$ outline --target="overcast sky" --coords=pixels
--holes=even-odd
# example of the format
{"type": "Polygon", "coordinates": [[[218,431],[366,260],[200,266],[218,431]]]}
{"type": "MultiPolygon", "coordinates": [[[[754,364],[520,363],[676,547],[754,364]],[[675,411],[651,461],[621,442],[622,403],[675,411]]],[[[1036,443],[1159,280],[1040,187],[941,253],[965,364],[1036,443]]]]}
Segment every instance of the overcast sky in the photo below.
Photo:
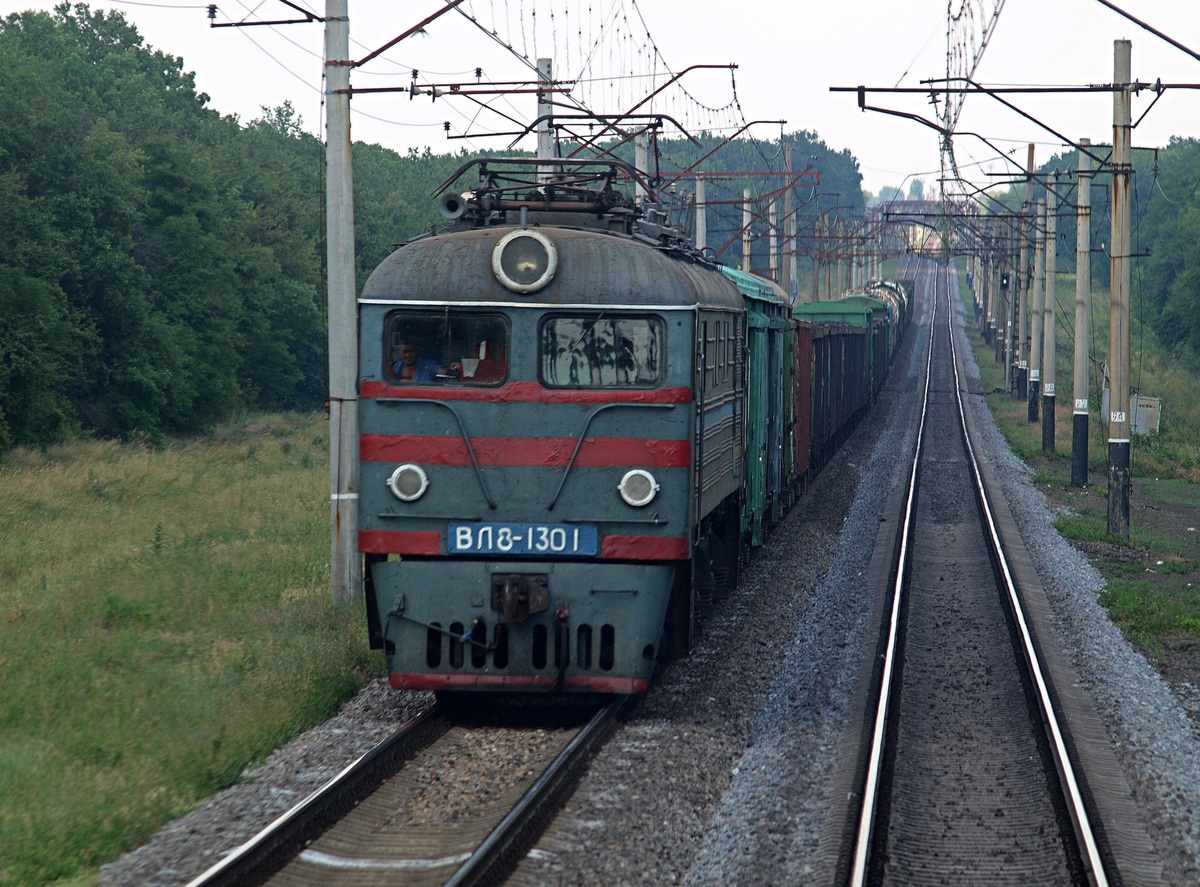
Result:
{"type": "MultiPolygon", "coordinates": [[[[858,159],[868,191],[890,184],[907,189],[910,177],[919,176],[933,189],[939,174],[938,135],[921,124],[876,112],[859,112],[854,93],[830,93],[830,87],[913,87],[946,74],[947,10],[946,0],[851,0],[814,2],[767,0],[638,0],[645,26],[627,19],[626,34],[650,33],[666,65],[677,72],[692,65],[736,64],[737,97],[746,120],[787,120],[786,129],[812,129],[833,149],[849,149],[858,159]]],[[[322,25],[210,29],[205,5],[173,0],[134,3],[97,1],[91,8],[121,10],[153,47],[181,58],[214,109],[247,120],[290,100],[311,132],[322,126],[321,89],[322,25]]],[[[1113,80],[1113,39],[1131,38],[1134,80],[1200,84],[1200,62],[1093,0],[1007,0],[975,78],[986,85],[1088,85],[1113,80]]],[[[406,85],[413,67],[434,83],[471,82],[477,66],[493,81],[528,80],[530,70],[464,17],[451,12],[353,74],[353,86],[406,85]]],[[[353,97],[352,138],[401,150],[429,144],[435,151],[505,148],[509,138],[446,139],[441,122],[450,121],[453,133],[480,133],[514,126],[461,96],[432,100],[393,93],[353,97]]],[[[478,21],[514,42],[533,59],[554,49],[578,55],[598,24],[613,8],[633,9],[629,0],[556,0],[557,19],[547,22],[548,0],[466,0],[478,21]],[[531,44],[535,11],[542,42],[531,44]]],[[[1108,143],[1112,136],[1112,99],[1104,94],[1062,96],[1010,96],[1006,98],[1065,136],[1108,143]]],[[[957,130],[977,133],[1023,160],[1026,143],[1036,141],[1038,163],[1063,149],[1061,140],[986,96],[969,97],[957,130]]],[[[353,57],[359,60],[443,6],[441,0],[411,0],[405,3],[349,0],[353,57]]],[[[1134,146],[1161,146],[1173,135],[1200,137],[1200,90],[1169,90],[1134,132],[1134,146]]],[[[1200,53],[1200,3],[1195,0],[1119,0],[1118,6],[1200,53]]],[[[722,107],[731,100],[730,73],[697,70],[681,80],[697,102],[722,107]]],[[[985,171],[1005,168],[992,149],[974,137],[956,139],[959,168],[983,183],[985,171]]],[[[289,18],[295,13],[279,0],[250,3],[220,2],[217,21],[289,18]]],[[[874,93],[868,103],[931,116],[927,97],[874,93]]],[[[527,122],[535,116],[534,96],[516,94],[495,103],[504,113],[527,122]]],[[[54,2],[0,0],[0,10],[51,9],[54,2]]],[[[758,125],[753,132],[764,139],[779,136],[779,125],[758,125]]],[[[1134,120],[1151,104],[1148,92],[1135,100],[1134,120]]],[[[621,40],[616,41],[607,70],[620,67],[621,40]]],[[[296,0],[296,5],[323,12],[322,0],[296,0]]],[[[974,0],[975,7],[992,7],[996,0],[974,0]]],[[[609,33],[622,31],[621,22],[607,22],[609,33]]],[[[593,105],[595,110],[615,113],[623,108],[593,105]]],[[[569,77],[560,59],[555,73],[569,77]]]]}

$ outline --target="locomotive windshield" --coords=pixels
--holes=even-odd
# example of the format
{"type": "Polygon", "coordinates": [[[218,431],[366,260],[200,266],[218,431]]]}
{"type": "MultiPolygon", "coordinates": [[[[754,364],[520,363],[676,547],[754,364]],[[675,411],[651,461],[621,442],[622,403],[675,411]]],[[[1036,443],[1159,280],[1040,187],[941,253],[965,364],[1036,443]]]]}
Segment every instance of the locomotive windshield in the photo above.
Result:
{"type": "Polygon", "coordinates": [[[542,323],[540,339],[541,382],[550,387],[657,387],[662,383],[664,367],[663,355],[664,341],[662,321],[657,317],[608,315],[602,312],[590,315],[550,316],[542,323]]]}
{"type": "Polygon", "coordinates": [[[385,376],[390,382],[463,385],[497,385],[506,379],[509,330],[507,320],[501,315],[448,310],[421,312],[396,312],[388,316],[385,326],[384,345],[385,376]]]}

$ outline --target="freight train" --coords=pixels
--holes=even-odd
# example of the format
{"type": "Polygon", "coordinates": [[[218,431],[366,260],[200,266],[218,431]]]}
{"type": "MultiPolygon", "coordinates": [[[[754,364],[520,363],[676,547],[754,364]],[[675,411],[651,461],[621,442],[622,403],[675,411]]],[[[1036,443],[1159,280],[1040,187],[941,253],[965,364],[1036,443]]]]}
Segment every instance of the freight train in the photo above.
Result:
{"type": "Polygon", "coordinates": [[[660,658],[688,652],[713,601],[737,586],[740,569],[869,407],[878,392],[911,312],[905,285],[886,282],[840,300],[793,308],[776,283],[713,262],[692,248],[662,204],[635,201],[621,191],[631,181],[654,193],[641,172],[619,161],[520,159],[470,161],[450,181],[476,172],[479,184],[461,195],[447,188],[439,204],[450,230],[409,241],[386,258],[366,281],[359,300],[360,527],[368,628],[372,647],[384,650],[392,687],[445,692],[490,691],[634,694],[644,692],[660,658]]]}

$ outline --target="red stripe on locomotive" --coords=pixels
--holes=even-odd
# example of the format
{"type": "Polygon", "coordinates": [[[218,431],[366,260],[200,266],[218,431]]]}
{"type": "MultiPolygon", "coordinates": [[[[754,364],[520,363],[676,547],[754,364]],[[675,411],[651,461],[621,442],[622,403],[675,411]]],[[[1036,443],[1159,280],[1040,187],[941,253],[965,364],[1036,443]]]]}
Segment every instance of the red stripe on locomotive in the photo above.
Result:
{"type": "Polygon", "coordinates": [[[498,387],[450,387],[435,385],[393,385],[380,381],[363,380],[360,385],[360,397],[364,400],[389,398],[404,399],[421,399],[511,403],[522,402],[545,404],[592,404],[625,403],[682,404],[692,402],[692,392],[687,386],[672,386],[649,390],[627,389],[549,389],[536,382],[514,381],[498,387]]]}
{"type": "Polygon", "coordinates": [[[602,537],[601,556],[606,559],[656,560],[683,560],[690,556],[688,539],[684,537],[675,537],[632,535],[607,535],[602,537]]]}
{"type": "Polygon", "coordinates": [[[370,554],[437,555],[442,554],[441,535],[440,531],[400,531],[378,530],[360,530],[358,536],[360,552],[370,554]]]}
{"type": "MultiPolygon", "coordinates": [[[[689,441],[634,438],[585,438],[574,461],[574,466],[583,468],[633,465],[654,468],[688,468],[691,463],[691,446],[689,441]]],[[[469,467],[473,463],[465,441],[459,436],[381,435],[363,434],[360,441],[360,459],[365,462],[400,462],[415,461],[430,465],[469,467]]],[[[470,445],[480,466],[567,468],[578,441],[573,438],[503,438],[473,437],[470,445]]]]}

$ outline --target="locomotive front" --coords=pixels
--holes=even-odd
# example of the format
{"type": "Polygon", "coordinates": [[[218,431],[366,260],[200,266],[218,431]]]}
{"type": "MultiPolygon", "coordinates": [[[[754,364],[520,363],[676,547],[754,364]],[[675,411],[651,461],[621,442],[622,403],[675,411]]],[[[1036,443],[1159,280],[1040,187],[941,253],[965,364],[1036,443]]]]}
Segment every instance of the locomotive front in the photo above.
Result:
{"type": "Polygon", "coordinates": [[[693,486],[693,338],[698,309],[715,302],[736,310],[736,292],[713,270],[617,233],[541,224],[522,211],[526,224],[489,224],[411,242],[394,252],[368,279],[360,299],[360,550],[364,554],[368,620],[372,643],[386,652],[391,685],[397,689],[644,692],[653,670],[677,568],[691,558],[696,501],[693,486]]]}

